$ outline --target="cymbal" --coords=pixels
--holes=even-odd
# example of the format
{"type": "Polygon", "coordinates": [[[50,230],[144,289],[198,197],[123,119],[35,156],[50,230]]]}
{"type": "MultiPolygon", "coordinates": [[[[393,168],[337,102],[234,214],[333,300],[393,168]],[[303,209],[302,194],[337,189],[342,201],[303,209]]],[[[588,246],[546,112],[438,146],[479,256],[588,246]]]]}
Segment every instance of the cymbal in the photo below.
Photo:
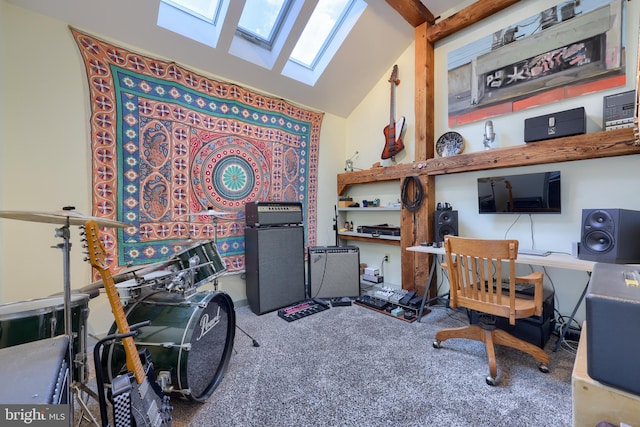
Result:
{"type": "Polygon", "coordinates": [[[70,210],[69,211],[63,210],[64,211],[48,212],[22,211],[0,211],[0,218],[5,218],[26,221],[57,224],[66,224],[68,220],[70,225],[75,225],[80,226],[84,225],[87,221],[92,220],[96,222],[98,226],[103,227],[126,228],[129,224],[105,218],[84,215],[76,211],[70,210]]]}

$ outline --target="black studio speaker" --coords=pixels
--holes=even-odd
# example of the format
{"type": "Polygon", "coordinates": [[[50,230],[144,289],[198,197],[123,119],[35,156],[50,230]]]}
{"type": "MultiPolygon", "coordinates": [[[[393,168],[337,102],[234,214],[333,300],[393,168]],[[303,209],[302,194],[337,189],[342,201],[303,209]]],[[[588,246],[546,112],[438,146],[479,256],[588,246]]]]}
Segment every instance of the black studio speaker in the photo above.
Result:
{"type": "Polygon", "coordinates": [[[279,227],[245,228],[246,295],[250,307],[255,314],[262,314],[305,300],[304,232],[301,226],[283,226],[279,227]]]}
{"type": "Polygon", "coordinates": [[[308,268],[310,295],[314,298],[360,297],[360,273],[359,248],[355,246],[345,246],[343,247],[309,247],[308,268]]]}
{"type": "Polygon", "coordinates": [[[458,210],[444,209],[446,210],[437,210],[434,215],[435,233],[435,242],[438,243],[444,241],[445,236],[450,235],[456,236],[459,234],[458,227],[458,210]]]}
{"type": "Polygon", "coordinates": [[[621,209],[584,209],[582,213],[581,234],[581,243],[578,258],[592,261],[617,264],[636,263],[640,262],[640,211],[621,209]]]}

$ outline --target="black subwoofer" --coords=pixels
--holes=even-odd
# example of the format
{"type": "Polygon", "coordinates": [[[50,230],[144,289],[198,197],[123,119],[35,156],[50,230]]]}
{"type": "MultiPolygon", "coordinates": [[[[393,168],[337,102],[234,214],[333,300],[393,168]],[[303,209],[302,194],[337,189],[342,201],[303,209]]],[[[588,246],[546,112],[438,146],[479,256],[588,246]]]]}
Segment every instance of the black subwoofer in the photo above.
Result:
{"type": "Polygon", "coordinates": [[[245,228],[246,294],[250,307],[255,314],[262,314],[305,300],[304,235],[302,226],[282,226],[280,227],[245,228]]]}
{"type": "Polygon", "coordinates": [[[640,262],[640,211],[621,209],[584,209],[582,213],[581,234],[581,243],[578,258],[585,260],[619,264],[640,262]]]}
{"type": "Polygon", "coordinates": [[[443,242],[446,235],[451,235],[456,236],[459,234],[458,227],[458,210],[445,209],[447,210],[437,210],[434,215],[435,230],[434,234],[436,242],[443,242]]]}

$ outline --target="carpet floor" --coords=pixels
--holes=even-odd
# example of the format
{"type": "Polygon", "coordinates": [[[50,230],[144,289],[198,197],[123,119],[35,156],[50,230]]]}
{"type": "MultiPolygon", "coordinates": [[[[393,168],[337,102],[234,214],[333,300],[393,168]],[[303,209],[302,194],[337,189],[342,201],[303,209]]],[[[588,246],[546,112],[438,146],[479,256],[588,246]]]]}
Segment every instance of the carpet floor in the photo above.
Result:
{"type": "Polygon", "coordinates": [[[236,330],[233,353],[223,379],[205,403],[199,403],[172,396],[173,426],[275,426],[294,425],[317,426],[519,426],[568,426],[572,425],[571,376],[575,355],[566,349],[552,351],[556,338],[552,338],[545,349],[550,357],[549,374],[540,372],[534,359],[529,355],[504,347],[497,347],[499,385],[491,388],[485,381],[488,371],[484,344],[468,340],[454,339],[444,342],[442,348],[436,350],[432,345],[437,329],[467,325],[466,315],[437,305],[419,322],[409,323],[357,305],[332,308],[288,323],[273,312],[257,316],[246,306],[236,308],[236,330]],[[252,339],[260,345],[254,347],[252,339]]]}

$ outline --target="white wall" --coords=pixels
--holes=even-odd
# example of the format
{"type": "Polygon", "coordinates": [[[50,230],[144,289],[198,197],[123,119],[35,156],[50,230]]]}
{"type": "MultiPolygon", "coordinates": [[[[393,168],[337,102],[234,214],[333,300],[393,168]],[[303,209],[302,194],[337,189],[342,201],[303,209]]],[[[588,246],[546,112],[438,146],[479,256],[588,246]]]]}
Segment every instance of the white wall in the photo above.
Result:
{"type": "MultiPolygon", "coordinates": [[[[445,175],[436,177],[436,201],[448,202],[459,211],[460,234],[471,237],[506,238],[519,238],[521,246],[571,253],[571,243],[580,240],[581,210],[588,208],[622,208],[640,210],[640,198],[636,197],[635,187],[640,181],[639,155],[569,162],[544,165],[445,175]],[[478,215],[476,178],[501,174],[523,173],[561,169],[562,177],[562,215],[533,215],[530,223],[529,216],[523,215],[515,222],[517,215],[478,215]]],[[[534,2],[522,2],[500,13],[439,42],[435,50],[435,137],[449,130],[458,131],[465,139],[465,152],[481,151],[484,121],[449,128],[447,122],[447,54],[473,40],[490,34],[495,30],[533,15],[544,8],[559,3],[555,0],[541,0],[534,2]]],[[[602,130],[602,96],[634,89],[640,8],[637,2],[624,2],[627,8],[626,27],[626,43],[627,85],[549,105],[545,105],[520,112],[492,118],[498,137],[498,146],[513,146],[523,144],[524,122],[526,118],[584,106],[587,113],[587,133],[602,130]]],[[[346,153],[361,152],[355,166],[367,168],[378,159],[384,143],[381,130],[388,121],[388,76],[381,76],[380,81],[348,119],[346,153]]],[[[407,163],[413,161],[413,86],[412,80],[414,52],[412,45],[398,60],[402,82],[397,89],[397,115],[407,115],[409,126],[405,140],[409,142],[406,156],[398,155],[398,162],[407,163]]],[[[556,293],[556,306],[562,315],[569,315],[588,280],[588,274],[547,267],[546,286],[554,286],[556,293]]],[[[387,270],[395,274],[388,278],[391,282],[400,283],[400,277],[394,275],[401,270],[392,264],[400,259],[394,256],[387,270]]],[[[377,245],[371,257],[376,260],[390,248],[386,245],[377,245]]],[[[584,303],[578,311],[578,320],[584,320],[584,303]]]]}
{"type": "MultiPolygon", "coordinates": [[[[88,90],[86,86],[86,76],[79,52],[66,23],[43,16],[9,4],[0,0],[1,76],[2,88],[0,150],[0,210],[22,210],[42,212],[59,211],[63,206],[72,205],[81,213],[91,215],[91,176],[88,90]]],[[[0,227],[0,304],[44,297],[63,292],[63,265],[62,250],[52,248],[63,241],[54,235],[59,225],[1,219],[0,227]]],[[[317,245],[333,245],[333,208],[336,198],[336,174],[342,171],[343,147],[346,120],[330,114],[325,114],[320,137],[320,143],[317,245]]],[[[71,227],[70,281],[72,289],[78,289],[90,284],[90,265],[83,261],[85,254],[80,241],[78,227],[71,227]]],[[[103,295],[90,301],[89,333],[105,333],[113,321],[107,298],[103,295]]],[[[220,278],[220,288],[228,293],[236,303],[246,303],[245,281],[237,274],[220,278]]],[[[214,74],[200,70],[193,71],[216,78],[214,74]]],[[[111,42],[128,47],[121,40],[111,42]]]]}

